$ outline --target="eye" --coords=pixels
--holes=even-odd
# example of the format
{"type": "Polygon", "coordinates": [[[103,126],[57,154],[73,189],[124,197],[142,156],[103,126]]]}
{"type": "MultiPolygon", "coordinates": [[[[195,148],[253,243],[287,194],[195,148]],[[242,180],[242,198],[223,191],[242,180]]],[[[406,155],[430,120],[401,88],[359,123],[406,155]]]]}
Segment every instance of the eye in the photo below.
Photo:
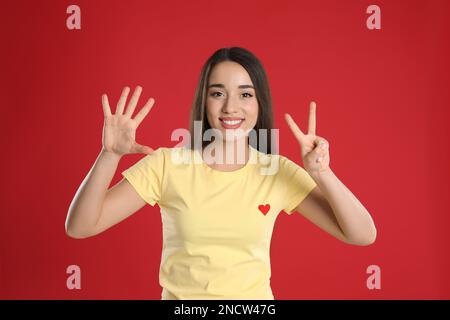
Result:
{"type": "Polygon", "coordinates": [[[245,94],[249,95],[246,97],[253,97],[253,95],[247,92],[243,93],[243,95],[247,95],[245,94]]]}
{"type": "Polygon", "coordinates": [[[217,94],[223,94],[220,92],[212,92],[210,95],[214,97],[217,97],[216,93],[217,94]]]}

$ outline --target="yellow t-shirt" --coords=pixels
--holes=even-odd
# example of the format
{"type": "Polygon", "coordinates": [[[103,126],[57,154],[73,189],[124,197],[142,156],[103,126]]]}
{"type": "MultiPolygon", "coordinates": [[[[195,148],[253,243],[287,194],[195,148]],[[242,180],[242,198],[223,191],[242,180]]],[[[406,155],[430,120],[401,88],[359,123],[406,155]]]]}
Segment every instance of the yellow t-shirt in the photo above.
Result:
{"type": "Polygon", "coordinates": [[[163,300],[170,299],[274,299],[270,285],[271,270],[270,259],[270,245],[273,228],[277,215],[283,210],[289,215],[317,184],[304,169],[282,155],[267,155],[250,146],[250,159],[245,166],[237,170],[228,172],[211,169],[202,158],[200,152],[181,147],[168,148],[160,147],[154,153],[147,155],[122,173],[145,201],[153,207],[157,202],[161,210],[163,230],[163,246],[159,277],[163,300]],[[186,163],[179,163],[187,159],[186,163]]]}

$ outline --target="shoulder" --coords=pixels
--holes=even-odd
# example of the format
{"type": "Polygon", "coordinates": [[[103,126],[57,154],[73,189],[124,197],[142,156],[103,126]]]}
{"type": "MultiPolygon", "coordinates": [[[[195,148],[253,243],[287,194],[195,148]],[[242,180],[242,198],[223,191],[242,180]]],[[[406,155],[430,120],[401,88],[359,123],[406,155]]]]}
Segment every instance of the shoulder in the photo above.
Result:
{"type": "Polygon", "coordinates": [[[151,154],[147,156],[157,158],[164,163],[166,167],[173,166],[177,166],[183,164],[188,164],[192,162],[194,152],[192,149],[185,147],[182,146],[178,147],[160,147],[151,154]]]}
{"type": "Polygon", "coordinates": [[[278,162],[282,162],[291,161],[289,158],[283,155],[279,154],[268,154],[258,150],[258,149],[252,147],[252,150],[255,155],[259,158],[264,160],[265,159],[270,160],[274,160],[278,162]]]}
{"type": "Polygon", "coordinates": [[[171,154],[173,148],[167,147],[158,147],[151,153],[146,155],[138,161],[138,163],[142,163],[142,165],[150,166],[154,166],[156,165],[161,166],[163,165],[170,160],[171,154]]]}
{"type": "Polygon", "coordinates": [[[166,147],[162,146],[155,149],[153,150],[155,151],[148,155],[146,156],[154,156],[166,158],[170,158],[173,154],[178,154],[183,151],[184,148],[182,147],[166,147]]]}
{"type": "Polygon", "coordinates": [[[253,149],[255,157],[253,161],[256,165],[258,167],[262,170],[263,174],[268,175],[278,176],[298,170],[302,168],[297,164],[286,156],[279,154],[267,154],[256,149],[253,149]]]}

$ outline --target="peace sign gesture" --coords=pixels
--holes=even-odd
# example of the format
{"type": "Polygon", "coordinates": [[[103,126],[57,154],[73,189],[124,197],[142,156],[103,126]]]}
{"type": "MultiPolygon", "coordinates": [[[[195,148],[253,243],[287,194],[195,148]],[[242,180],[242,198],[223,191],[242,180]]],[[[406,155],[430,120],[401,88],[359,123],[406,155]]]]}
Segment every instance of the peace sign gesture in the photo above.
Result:
{"type": "Polygon", "coordinates": [[[316,135],[316,104],[313,100],[310,104],[309,115],[308,132],[306,135],[302,132],[289,114],[285,114],[285,118],[290,128],[301,147],[301,153],[305,170],[311,175],[326,171],[329,169],[330,158],[329,155],[329,145],[327,140],[316,135]]]}

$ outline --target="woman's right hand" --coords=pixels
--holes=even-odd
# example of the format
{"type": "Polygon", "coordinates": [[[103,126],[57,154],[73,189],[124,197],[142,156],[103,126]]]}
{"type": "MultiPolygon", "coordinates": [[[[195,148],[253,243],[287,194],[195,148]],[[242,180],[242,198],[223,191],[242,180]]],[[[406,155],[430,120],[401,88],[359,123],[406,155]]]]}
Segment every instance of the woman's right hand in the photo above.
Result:
{"type": "Polygon", "coordinates": [[[151,97],[147,102],[133,119],[131,118],[136,106],[143,87],[137,86],[128,104],[126,112],[123,113],[124,109],[130,89],[129,87],[125,87],[117,104],[116,113],[112,115],[107,96],[106,94],[102,94],[102,101],[104,116],[104,122],[102,142],[102,151],[113,153],[121,157],[126,154],[140,153],[149,154],[154,151],[152,148],[139,144],[135,140],[136,130],[153,106],[156,101],[151,97]]]}

